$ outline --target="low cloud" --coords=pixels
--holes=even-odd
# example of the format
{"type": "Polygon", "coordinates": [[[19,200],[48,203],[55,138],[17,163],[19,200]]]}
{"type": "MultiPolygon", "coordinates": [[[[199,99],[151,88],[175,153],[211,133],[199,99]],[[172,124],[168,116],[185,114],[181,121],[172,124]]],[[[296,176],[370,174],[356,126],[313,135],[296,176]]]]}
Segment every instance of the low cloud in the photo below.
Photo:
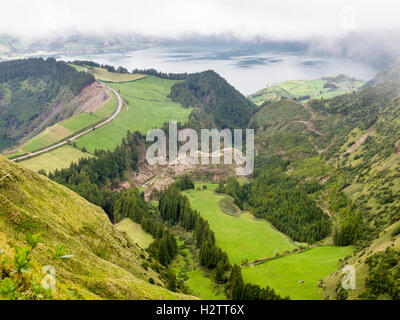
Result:
{"type": "Polygon", "coordinates": [[[92,34],[132,33],[147,37],[159,39],[177,39],[194,34],[205,36],[229,35],[241,40],[261,39],[286,40],[302,40],[316,37],[339,38],[350,32],[358,32],[365,33],[373,31],[400,30],[398,21],[399,3],[391,0],[372,1],[318,0],[241,1],[235,0],[168,0],[151,0],[147,1],[127,0],[56,0],[16,0],[3,3],[0,15],[0,32],[30,38],[57,37],[70,33],[76,32],[92,34]]]}

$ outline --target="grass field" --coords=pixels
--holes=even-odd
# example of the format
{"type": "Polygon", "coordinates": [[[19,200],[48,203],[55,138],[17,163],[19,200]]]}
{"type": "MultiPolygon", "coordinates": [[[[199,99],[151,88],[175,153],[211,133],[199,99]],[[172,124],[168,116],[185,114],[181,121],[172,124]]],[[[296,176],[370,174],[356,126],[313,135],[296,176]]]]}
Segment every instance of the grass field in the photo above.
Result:
{"type": "Polygon", "coordinates": [[[116,228],[121,231],[126,232],[128,236],[129,237],[136,243],[141,247],[145,249],[149,247],[149,246],[154,240],[154,238],[148,233],[144,231],[140,225],[134,222],[131,219],[128,218],[124,219],[116,225],[116,228]]]}
{"type": "Polygon", "coordinates": [[[42,132],[26,143],[22,148],[23,152],[31,152],[39,150],[54,144],[73,134],[98,122],[106,118],[114,112],[117,106],[117,100],[114,94],[112,94],[112,99],[110,99],[96,111],[91,113],[85,112],[66,120],[60,122],[52,126],[47,128],[42,132]]]}
{"type": "Polygon", "coordinates": [[[218,292],[214,289],[215,283],[209,278],[204,276],[203,272],[199,269],[195,269],[188,272],[187,274],[189,278],[185,283],[191,288],[195,295],[202,299],[207,300],[226,300],[225,296],[222,292],[218,292]]]}
{"type": "Polygon", "coordinates": [[[52,126],[47,128],[39,134],[32,139],[27,142],[22,148],[23,152],[31,152],[39,150],[54,144],[59,141],[71,135],[74,132],[69,130],[58,124],[52,126]]]}
{"type": "Polygon", "coordinates": [[[223,287],[218,287],[205,273],[201,268],[198,262],[195,260],[191,251],[188,247],[182,246],[185,242],[178,239],[178,254],[170,265],[176,274],[178,279],[184,281],[186,286],[193,292],[193,294],[202,299],[211,300],[225,300],[226,296],[223,292],[223,287]]]}
{"type": "Polygon", "coordinates": [[[324,278],[337,270],[340,259],[353,253],[353,247],[344,247],[324,246],[315,248],[299,253],[290,255],[272,260],[256,266],[242,269],[242,274],[245,281],[262,286],[270,286],[279,294],[284,296],[288,295],[292,299],[322,299],[323,289],[318,287],[318,281],[324,278]],[[305,283],[298,283],[303,280],[305,283]]]}
{"type": "MultiPolygon", "coordinates": [[[[289,80],[279,84],[275,84],[267,88],[262,89],[255,93],[249,96],[249,99],[256,104],[260,105],[267,100],[278,100],[282,97],[288,99],[298,98],[309,96],[313,99],[318,99],[322,98],[327,99],[356,90],[365,83],[348,77],[344,81],[336,82],[337,87],[336,89],[324,88],[324,85],[329,81],[320,79],[312,80],[289,80]]],[[[305,99],[301,102],[305,102],[310,99],[305,99]]]]}
{"type": "Polygon", "coordinates": [[[84,153],[77,149],[71,146],[66,145],[46,153],[44,153],[36,157],[20,162],[20,164],[36,172],[42,169],[46,170],[48,172],[52,172],[58,169],[65,168],[69,167],[71,163],[76,161],[83,157],[91,157],[92,155],[88,153],[84,153]]]}
{"type": "MultiPolygon", "coordinates": [[[[184,191],[191,201],[191,206],[199,211],[203,218],[207,220],[215,234],[217,245],[227,252],[232,263],[240,263],[245,259],[251,260],[274,256],[276,252],[282,253],[295,248],[295,244],[291,242],[285,235],[273,229],[267,221],[255,219],[250,213],[242,213],[235,216],[236,212],[225,203],[227,196],[215,194],[216,184],[196,183],[196,186],[207,185],[207,190],[192,190],[184,191]]],[[[247,267],[242,269],[244,280],[256,284],[273,287],[278,293],[284,296],[288,295],[293,299],[321,299],[323,290],[317,287],[318,281],[337,270],[339,259],[353,253],[352,247],[343,247],[325,246],[310,249],[300,253],[291,253],[287,256],[275,259],[253,267],[247,267]],[[305,283],[299,283],[302,279],[305,283]]]]}
{"type": "MultiPolygon", "coordinates": [[[[268,221],[255,219],[250,213],[245,212],[236,216],[225,213],[221,210],[227,207],[222,200],[228,196],[215,194],[214,191],[217,186],[216,184],[207,184],[207,190],[189,190],[184,192],[190,200],[192,208],[198,210],[202,216],[208,221],[212,230],[214,231],[217,245],[223,250],[227,252],[231,263],[240,263],[247,258],[250,261],[261,258],[273,256],[277,252],[281,253],[285,251],[293,249],[297,247],[292,243],[288,237],[274,229],[268,221]]],[[[195,184],[201,186],[204,184],[195,184]]]]}
{"type": "Polygon", "coordinates": [[[132,132],[137,130],[144,133],[153,128],[162,126],[166,122],[173,120],[183,122],[187,121],[192,109],[184,108],[179,104],[172,102],[168,97],[171,88],[175,81],[150,76],[134,82],[118,83],[111,84],[112,87],[119,92],[121,96],[127,103],[119,115],[109,124],[77,140],[78,147],[85,147],[92,152],[96,149],[106,149],[113,150],[121,142],[123,137],[125,137],[128,130],[132,132]]]}
{"type": "Polygon", "coordinates": [[[85,72],[85,68],[82,66],[75,65],[73,64],[68,64],[71,66],[77,70],[77,71],[81,72],[85,72]]]}
{"type": "Polygon", "coordinates": [[[94,67],[96,68],[90,68],[89,71],[95,78],[102,81],[111,82],[125,82],[132,81],[140,79],[147,77],[146,75],[139,74],[117,73],[107,71],[106,69],[100,68],[94,67]]]}

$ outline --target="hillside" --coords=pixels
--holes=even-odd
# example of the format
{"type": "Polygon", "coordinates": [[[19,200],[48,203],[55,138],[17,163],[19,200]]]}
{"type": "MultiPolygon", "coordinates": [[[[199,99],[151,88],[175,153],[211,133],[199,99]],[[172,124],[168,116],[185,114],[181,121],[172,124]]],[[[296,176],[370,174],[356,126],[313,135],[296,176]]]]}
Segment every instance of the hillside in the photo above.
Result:
{"type": "MultiPolygon", "coordinates": [[[[359,289],[348,294],[348,298],[379,297],[384,293],[376,288],[388,285],[392,281],[375,276],[396,253],[373,254],[391,246],[398,252],[398,233],[393,231],[395,223],[400,219],[399,210],[399,179],[398,170],[400,166],[399,150],[400,130],[398,118],[400,113],[400,79],[398,75],[399,64],[395,64],[385,70],[360,90],[330,99],[315,100],[305,104],[286,100],[276,102],[264,103],[262,108],[251,120],[250,124],[256,128],[257,163],[258,167],[272,163],[275,155],[281,156],[286,162],[279,170],[297,181],[298,188],[310,184],[307,188],[311,198],[315,200],[323,211],[331,217],[333,224],[331,239],[337,245],[355,245],[355,255],[346,260],[360,270],[359,289]]],[[[341,286],[338,283],[342,276],[339,269],[335,276],[323,281],[327,296],[331,298],[346,298],[347,294],[337,289],[341,286]]],[[[392,293],[385,298],[395,298],[397,293],[391,289],[392,293]]]]}
{"type": "Polygon", "coordinates": [[[79,72],[65,63],[51,58],[46,60],[35,59],[18,60],[0,63],[0,151],[15,144],[24,139],[38,133],[45,128],[57,122],[72,116],[79,106],[79,103],[72,103],[75,97],[80,93],[83,88],[92,83],[94,79],[91,75],[79,72]]]}
{"type": "Polygon", "coordinates": [[[248,97],[253,103],[260,105],[267,101],[276,101],[284,99],[291,99],[305,102],[311,99],[328,99],[359,89],[364,83],[363,81],[341,74],[340,75],[328,77],[322,77],[321,79],[311,80],[289,80],[282,83],[272,85],[258,91],[248,97]]]}
{"type": "MultiPolygon", "coordinates": [[[[0,246],[5,252],[5,258],[12,258],[14,249],[25,245],[25,235],[41,233],[41,241],[32,254],[34,270],[40,270],[42,266],[51,265],[55,268],[57,278],[56,289],[52,294],[59,299],[181,299],[190,297],[172,292],[164,288],[165,284],[158,274],[149,267],[143,268],[143,262],[148,258],[148,254],[142,250],[124,233],[114,228],[103,210],[91,204],[70,190],[50,180],[4,158],[0,158],[0,246]],[[51,252],[60,244],[66,244],[65,253],[69,258],[53,261],[51,252]],[[149,278],[155,279],[155,286],[148,282],[149,278]]],[[[0,278],[6,278],[7,262],[1,265],[0,278]]]]}

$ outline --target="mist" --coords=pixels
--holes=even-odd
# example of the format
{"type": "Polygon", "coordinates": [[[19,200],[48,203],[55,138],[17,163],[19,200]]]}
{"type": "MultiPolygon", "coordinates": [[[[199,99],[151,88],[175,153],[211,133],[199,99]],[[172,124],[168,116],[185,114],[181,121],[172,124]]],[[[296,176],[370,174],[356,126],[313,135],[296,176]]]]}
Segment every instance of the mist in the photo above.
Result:
{"type": "Polygon", "coordinates": [[[213,41],[217,42],[234,41],[256,44],[281,44],[301,50],[307,50],[309,54],[333,55],[351,59],[358,59],[380,67],[392,63],[400,54],[400,46],[397,40],[400,35],[400,25],[398,21],[400,3],[389,0],[376,1],[346,0],[313,0],[297,1],[291,0],[267,1],[209,0],[195,1],[173,0],[168,1],[158,0],[143,1],[131,0],[115,0],[111,2],[103,0],[57,0],[33,0],[29,1],[13,0],[2,4],[0,15],[0,34],[13,36],[27,43],[61,41],[73,37],[86,36],[89,40],[97,37],[106,38],[115,38],[123,36],[133,40],[152,42],[157,41],[213,41]]]}
{"type": "Polygon", "coordinates": [[[201,36],[228,36],[243,40],[255,39],[292,40],[308,40],[313,37],[335,38],[343,36],[350,32],[365,32],[391,30],[400,30],[398,21],[399,3],[387,0],[377,1],[312,0],[298,1],[281,0],[277,1],[199,0],[192,1],[176,0],[165,1],[159,0],[142,1],[132,0],[115,0],[111,2],[103,0],[57,0],[33,0],[29,1],[16,0],[3,3],[0,15],[0,32],[30,39],[36,39],[46,37],[57,37],[76,32],[88,34],[121,33],[131,33],[150,38],[177,39],[193,34],[201,36]]]}

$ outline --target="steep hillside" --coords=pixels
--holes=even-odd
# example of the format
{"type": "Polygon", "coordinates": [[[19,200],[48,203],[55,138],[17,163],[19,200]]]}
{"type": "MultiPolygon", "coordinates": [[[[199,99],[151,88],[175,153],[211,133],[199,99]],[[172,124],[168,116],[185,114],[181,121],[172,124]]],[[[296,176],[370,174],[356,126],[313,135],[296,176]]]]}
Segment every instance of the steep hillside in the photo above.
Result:
{"type": "Polygon", "coordinates": [[[325,298],[331,299],[400,299],[399,275],[400,257],[400,223],[396,223],[380,234],[378,238],[371,243],[371,245],[359,251],[353,256],[346,259],[342,262],[341,267],[347,264],[354,266],[356,273],[356,281],[354,290],[344,290],[338,289],[338,285],[342,280],[343,274],[340,269],[322,281],[325,289],[325,298]]]}
{"type": "Polygon", "coordinates": [[[186,107],[195,108],[195,112],[191,116],[191,127],[198,127],[199,123],[204,126],[211,128],[216,126],[220,128],[242,128],[246,127],[251,116],[256,111],[256,106],[245,98],[245,97],[214,71],[207,71],[188,75],[186,80],[177,83],[172,87],[170,96],[172,100],[180,103],[186,107]]]}
{"type": "MultiPolygon", "coordinates": [[[[281,155],[287,162],[283,172],[298,181],[299,186],[310,183],[309,194],[333,220],[332,239],[336,245],[355,245],[356,254],[346,261],[355,266],[360,275],[360,285],[356,291],[343,293],[339,281],[343,275],[339,272],[324,284],[327,294],[331,298],[354,298],[379,297],[391,281],[384,277],[375,277],[380,272],[396,275],[395,263],[390,271],[390,261],[395,261],[398,250],[398,233],[394,232],[394,224],[400,220],[400,180],[398,172],[400,165],[399,151],[400,147],[400,78],[398,74],[399,63],[385,70],[359,91],[324,100],[314,100],[304,105],[289,101],[283,101],[264,104],[262,109],[252,118],[251,123],[256,129],[257,161],[258,167],[270,163],[274,155],[281,155]],[[375,255],[376,251],[381,251],[388,247],[394,247],[393,251],[375,255]],[[374,249],[379,245],[379,250],[374,249]]],[[[396,298],[395,289],[390,289],[392,293],[383,296],[387,298],[396,298]]]]}
{"type": "MultiPolygon", "coordinates": [[[[124,233],[113,227],[103,210],[91,204],[70,190],[53,182],[46,178],[0,157],[0,248],[4,250],[6,258],[12,259],[16,247],[24,247],[26,234],[42,233],[41,241],[32,254],[35,270],[40,270],[42,266],[50,265],[55,268],[57,278],[56,289],[52,295],[60,299],[177,299],[188,297],[167,290],[159,275],[148,266],[143,267],[145,260],[150,260],[147,253],[142,250],[124,233]],[[57,260],[52,259],[54,250],[61,244],[65,244],[65,259],[57,260]],[[149,277],[154,279],[155,285],[149,284],[149,277]]],[[[7,277],[7,264],[1,262],[0,279],[7,277]]],[[[29,277],[29,273],[22,276],[29,277]]]]}
{"type": "Polygon", "coordinates": [[[70,102],[78,95],[83,88],[94,81],[93,76],[79,72],[65,63],[51,58],[46,60],[35,59],[18,60],[0,63],[0,151],[16,143],[25,137],[30,136],[51,125],[72,115],[79,106],[70,102]]]}

